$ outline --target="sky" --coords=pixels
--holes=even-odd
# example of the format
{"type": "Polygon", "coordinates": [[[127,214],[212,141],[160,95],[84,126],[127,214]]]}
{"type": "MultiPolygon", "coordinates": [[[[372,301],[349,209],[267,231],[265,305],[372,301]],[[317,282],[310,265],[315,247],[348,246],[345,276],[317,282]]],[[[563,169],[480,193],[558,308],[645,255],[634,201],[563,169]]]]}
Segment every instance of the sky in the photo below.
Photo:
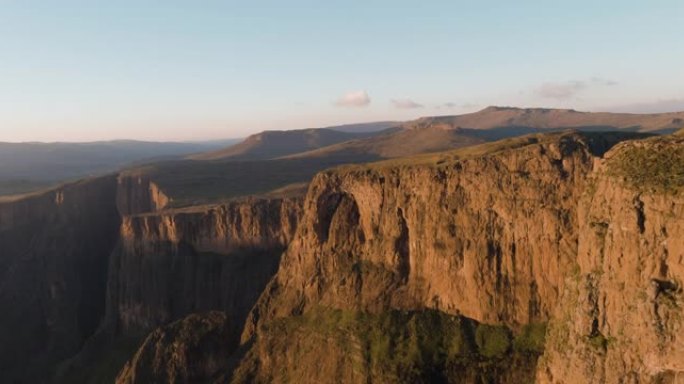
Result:
{"type": "Polygon", "coordinates": [[[469,113],[491,105],[571,108],[590,111],[657,112],[684,110],[684,1],[674,0],[402,1],[233,1],[119,0],[115,1],[27,0],[0,0],[0,141],[84,141],[122,139],[169,141],[233,138],[268,129],[290,129],[384,120],[408,120],[421,116],[469,113]]]}

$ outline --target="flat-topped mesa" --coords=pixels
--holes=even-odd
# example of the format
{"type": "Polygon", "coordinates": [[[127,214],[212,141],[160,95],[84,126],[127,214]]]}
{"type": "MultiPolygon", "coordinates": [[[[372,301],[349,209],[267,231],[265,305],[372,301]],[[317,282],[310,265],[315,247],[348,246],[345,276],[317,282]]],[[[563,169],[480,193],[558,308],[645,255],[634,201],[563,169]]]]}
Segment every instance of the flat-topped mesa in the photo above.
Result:
{"type": "Polygon", "coordinates": [[[621,130],[646,132],[669,133],[673,132],[684,127],[684,112],[679,112],[655,114],[639,114],[596,112],[582,112],[570,109],[530,108],[497,107],[492,106],[476,112],[461,115],[425,117],[405,124],[408,128],[423,128],[433,126],[437,126],[488,131],[480,134],[489,134],[489,138],[508,137],[533,132],[558,130],[571,128],[592,131],[621,130]]]}

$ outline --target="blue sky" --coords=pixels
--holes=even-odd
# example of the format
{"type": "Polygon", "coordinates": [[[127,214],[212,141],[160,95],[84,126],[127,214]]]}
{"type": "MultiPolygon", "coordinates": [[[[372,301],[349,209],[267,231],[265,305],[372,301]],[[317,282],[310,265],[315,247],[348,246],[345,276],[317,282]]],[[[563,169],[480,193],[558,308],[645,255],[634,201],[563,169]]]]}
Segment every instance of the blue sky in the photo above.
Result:
{"type": "Polygon", "coordinates": [[[0,0],[0,141],[80,141],[123,138],[157,140],[198,140],[241,136],[265,129],[289,129],[378,120],[404,120],[420,116],[471,112],[490,105],[565,107],[586,110],[646,112],[684,110],[684,1],[618,1],[346,1],[138,1],[0,0]]]}

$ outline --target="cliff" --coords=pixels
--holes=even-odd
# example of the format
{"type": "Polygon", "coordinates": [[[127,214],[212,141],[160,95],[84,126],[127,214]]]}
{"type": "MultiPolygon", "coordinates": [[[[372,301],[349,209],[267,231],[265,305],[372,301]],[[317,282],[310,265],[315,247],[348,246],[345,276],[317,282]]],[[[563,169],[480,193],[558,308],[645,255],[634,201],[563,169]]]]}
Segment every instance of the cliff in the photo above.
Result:
{"type": "Polygon", "coordinates": [[[171,198],[166,195],[150,177],[141,172],[128,171],[120,174],[117,179],[117,190],[116,201],[119,212],[123,215],[131,215],[154,212],[164,209],[171,201],[171,198]]]}
{"type": "Polygon", "coordinates": [[[108,283],[108,301],[107,326],[115,327],[119,333],[134,333],[147,332],[157,326],[182,317],[193,312],[219,309],[228,312],[235,324],[240,324],[277,268],[281,254],[291,239],[297,226],[300,204],[297,199],[250,199],[221,205],[124,217],[121,227],[121,236],[119,244],[111,259],[108,283]]]}
{"type": "Polygon", "coordinates": [[[211,205],[169,210],[169,196],[148,179],[128,173],[84,181],[32,196],[0,202],[0,307],[6,314],[0,320],[0,382],[47,382],[59,362],[81,352],[58,368],[61,382],[110,382],[116,374],[118,383],[170,382],[425,382],[658,383],[674,383],[684,375],[684,341],[681,337],[684,233],[684,138],[678,135],[650,138],[638,134],[565,132],[521,137],[447,152],[330,169],[315,176],[305,198],[250,198],[211,205]]]}
{"type": "MultiPolygon", "coordinates": [[[[289,332],[274,331],[280,321],[309,324],[306,319],[322,309],[341,310],[355,320],[367,315],[384,317],[393,311],[419,314],[431,309],[453,320],[483,323],[501,331],[494,344],[504,345],[500,354],[491,356],[483,345],[452,361],[442,359],[437,372],[425,371],[420,352],[395,372],[417,372],[397,380],[430,381],[433,374],[445,380],[453,380],[454,362],[469,356],[482,364],[495,364],[501,358],[514,360],[518,354],[512,343],[534,325],[544,326],[559,305],[566,275],[576,264],[580,231],[579,204],[590,175],[608,149],[630,135],[613,134],[568,133],[524,137],[442,154],[357,166],[344,167],[319,174],[312,183],[304,205],[304,215],[296,235],[282,259],[280,268],[248,319],[242,342],[254,344],[235,374],[235,381],[284,382],[293,376],[304,382],[314,382],[338,371],[340,381],[351,382],[382,379],[374,373],[373,343],[358,342],[358,362],[325,357],[312,364],[296,364],[286,356],[296,357],[307,351],[335,351],[330,336],[310,337],[311,327],[294,326],[289,332]]],[[[508,372],[497,374],[488,378],[500,382],[516,382],[533,379],[534,372],[508,372]]],[[[425,327],[413,336],[428,340],[445,327],[425,327]]],[[[533,362],[541,351],[536,348],[531,354],[533,362]]],[[[341,327],[333,321],[333,330],[341,327]]]]}
{"type": "Polygon", "coordinates": [[[120,219],[115,203],[116,177],[110,176],[67,185],[22,199],[0,203],[0,242],[2,249],[0,256],[0,325],[0,382],[38,382],[45,379],[55,363],[76,353],[96,330],[105,312],[105,298],[108,258],[116,242],[120,219]]]}
{"type": "MultiPolygon", "coordinates": [[[[61,367],[58,377],[60,382],[99,382],[112,380],[149,332],[194,313],[218,310],[225,314],[228,333],[239,335],[244,319],[277,269],[281,254],[294,235],[301,209],[301,198],[277,199],[249,198],[222,204],[123,216],[115,249],[110,253],[107,279],[106,313],[97,333],[76,358],[61,367]]],[[[238,336],[222,350],[233,351],[238,345],[238,336]]],[[[126,195],[119,182],[118,196],[126,195]]],[[[134,380],[124,373],[121,380],[134,380]]],[[[132,366],[142,365],[149,360],[142,360],[132,366]]]]}
{"type": "Polygon", "coordinates": [[[301,209],[301,199],[245,199],[212,206],[202,206],[179,210],[165,209],[170,200],[155,183],[141,175],[124,173],[66,185],[49,191],[12,199],[5,198],[0,203],[0,243],[3,247],[0,260],[0,309],[5,313],[0,320],[0,382],[49,382],[54,375],[62,382],[111,380],[141,339],[156,328],[195,312],[215,310],[226,311],[232,334],[238,335],[245,317],[276,270],[282,252],[293,236],[301,209]]]}
{"type": "Polygon", "coordinates": [[[579,227],[579,243],[576,266],[572,270],[562,297],[564,305],[560,306],[550,329],[546,354],[539,369],[538,381],[544,383],[679,383],[684,376],[683,298],[682,293],[684,278],[684,198],[681,191],[684,186],[684,138],[671,137],[626,143],[617,146],[607,154],[582,197],[578,213],[579,227]]]}

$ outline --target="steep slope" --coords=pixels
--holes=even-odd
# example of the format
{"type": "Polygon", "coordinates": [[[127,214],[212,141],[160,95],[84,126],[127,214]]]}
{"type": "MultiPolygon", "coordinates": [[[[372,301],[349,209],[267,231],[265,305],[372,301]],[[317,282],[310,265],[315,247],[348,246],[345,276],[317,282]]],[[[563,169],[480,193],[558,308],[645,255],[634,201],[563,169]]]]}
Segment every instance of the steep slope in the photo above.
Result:
{"type": "Polygon", "coordinates": [[[377,132],[344,132],[326,128],[308,129],[284,131],[266,131],[250,136],[242,142],[221,150],[191,156],[190,159],[200,160],[239,159],[243,160],[270,159],[323,147],[337,143],[370,136],[377,134],[377,132]]]}
{"type": "Polygon", "coordinates": [[[312,183],[305,204],[305,213],[296,236],[283,257],[279,270],[253,311],[242,340],[253,344],[235,374],[235,382],[315,382],[333,377],[340,382],[457,380],[458,367],[491,367],[462,379],[470,383],[478,378],[498,382],[517,382],[531,380],[535,373],[522,367],[532,367],[541,349],[531,348],[520,355],[521,345],[539,345],[527,339],[530,329],[549,320],[557,307],[567,271],[574,265],[578,238],[577,206],[587,179],[599,157],[614,144],[631,136],[624,134],[590,134],[570,133],[519,138],[440,154],[374,164],[370,166],[350,166],[319,174],[312,183]],[[402,334],[418,343],[385,345],[360,327],[366,316],[378,316],[379,332],[402,334]],[[416,330],[410,331],[402,321],[386,323],[394,311],[418,317],[416,330]],[[436,311],[445,322],[420,319],[426,309],[436,311]],[[444,345],[459,344],[456,354],[441,355],[444,345]],[[525,355],[525,364],[498,366],[503,361],[517,361],[525,355]],[[386,363],[386,355],[400,354],[404,358],[386,363]],[[461,336],[435,340],[435,336],[443,333],[461,336]],[[424,364],[430,355],[439,364],[424,364]],[[448,328],[453,322],[472,325],[448,328]]]}
{"type": "Polygon", "coordinates": [[[79,355],[61,367],[58,382],[70,383],[75,382],[89,383],[110,382],[146,335],[157,328],[196,312],[223,311],[229,333],[235,335],[231,344],[224,345],[222,351],[233,351],[237,346],[238,336],[246,316],[277,269],[281,254],[294,234],[300,213],[301,201],[297,199],[261,199],[251,198],[222,204],[123,216],[119,234],[119,241],[109,260],[109,272],[107,278],[106,312],[97,334],[79,355]]]}
{"type": "Polygon", "coordinates": [[[684,138],[673,137],[626,143],[617,146],[609,152],[583,195],[578,214],[580,226],[577,262],[561,298],[566,305],[559,308],[549,333],[547,351],[539,371],[538,381],[542,383],[678,383],[684,375],[684,338],[682,334],[684,323],[684,298],[683,294],[684,264],[684,138]]]}
{"type": "Polygon", "coordinates": [[[115,203],[116,176],[109,176],[72,184],[22,199],[0,202],[0,299],[0,376],[0,382],[40,382],[46,378],[52,366],[59,361],[76,353],[95,331],[105,312],[104,305],[109,255],[116,242],[120,219],[115,203]]]}
{"type": "Polygon", "coordinates": [[[297,199],[250,199],[221,205],[123,217],[119,246],[112,256],[109,279],[107,321],[120,332],[131,334],[147,332],[157,326],[182,317],[192,312],[220,309],[229,313],[235,324],[240,324],[277,268],[281,254],[293,235],[297,225],[300,203],[297,199]]]}

